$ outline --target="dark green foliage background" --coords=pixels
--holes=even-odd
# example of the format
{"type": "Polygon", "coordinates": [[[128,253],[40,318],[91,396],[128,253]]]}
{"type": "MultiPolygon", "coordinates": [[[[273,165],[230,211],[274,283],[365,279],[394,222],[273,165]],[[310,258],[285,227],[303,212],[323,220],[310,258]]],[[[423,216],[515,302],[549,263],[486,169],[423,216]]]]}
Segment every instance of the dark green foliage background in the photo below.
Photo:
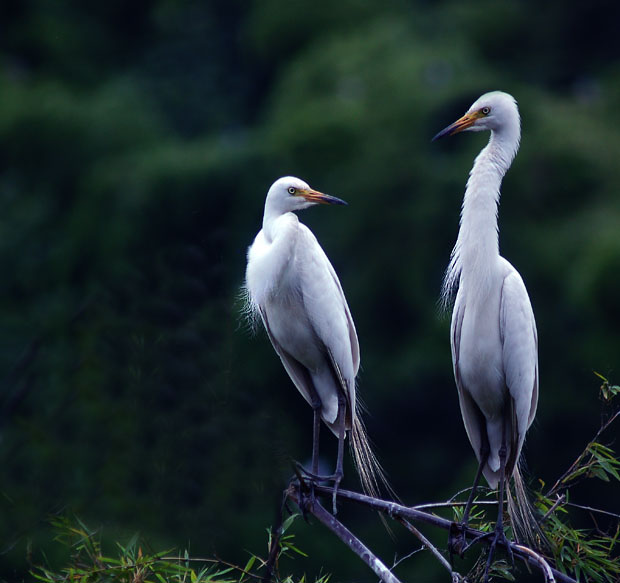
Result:
{"type": "MultiPolygon", "coordinates": [[[[523,123],[522,148],[504,183],[500,218],[502,251],[526,280],[539,325],[541,388],[538,418],[529,435],[526,452],[530,474],[551,483],[570,463],[600,424],[594,369],[618,381],[620,231],[620,45],[617,38],[618,6],[607,2],[407,2],[235,0],[76,3],[65,0],[5,1],[0,8],[0,241],[2,276],[0,303],[0,579],[20,580],[51,543],[47,515],[70,509],[111,539],[140,531],[156,549],[189,546],[191,552],[245,562],[247,550],[261,554],[289,468],[289,456],[302,460],[310,453],[311,412],[290,383],[263,333],[251,337],[239,298],[247,247],[260,227],[265,194],[273,179],[291,173],[351,203],[347,208],[311,209],[301,217],[316,233],[339,274],[358,328],[362,354],[359,390],[369,410],[367,425],[386,469],[404,502],[442,500],[470,484],[476,465],[460,419],[449,354],[448,321],[436,308],[442,273],[457,233],[459,208],[469,167],[487,137],[464,135],[431,145],[432,135],[459,116],[481,92],[507,90],[519,100],[523,123]]],[[[297,524],[298,544],[312,556],[290,567],[314,577],[322,568],[340,580],[373,580],[366,568],[319,526],[297,524]]],[[[413,540],[390,541],[375,518],[344,509],[341,515],[387,559],[413,549],[413,540]]],[[[433,559],[416,555],[403,566],[404,578],[443,580],[433,559]]],[[[605,486],[575,492],[582,500],[618,511],[618,493],[605,486]]],[[[331,464],[333,440],[325,435],[325,460],[331,464]]],[[[350,467],[345,485],[358,487],[350,467]]]]}

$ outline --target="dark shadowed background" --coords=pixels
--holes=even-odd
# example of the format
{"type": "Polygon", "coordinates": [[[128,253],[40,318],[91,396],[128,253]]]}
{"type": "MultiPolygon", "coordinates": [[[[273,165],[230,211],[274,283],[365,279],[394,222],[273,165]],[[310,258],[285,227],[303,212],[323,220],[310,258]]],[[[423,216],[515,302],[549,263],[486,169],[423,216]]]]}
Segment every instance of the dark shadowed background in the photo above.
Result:
{"type": "MultiPolygon", "coordinates": [[[[500,218],[502,253],[519,269],[529,290],[539,327],[541,391],[537,418],[525,448],[531,481],[553,482],[580,451],[601,422],[595,370],[618,382],[620,250],[620,5],[607,2],[451,1],[195,1],[149,0],[78,3],[67,0],[4,1],[0,9],[0,469],[0,580],[27,580],[28,561],[55,560],[49,515],[74,512],[111,542],[139,532],[155,550],[188,548],[196,556],[216,555],[243,564],[250,552],[266,554],[267,534],[293,459],[306,460],[310,453],[311,410],[294,389],[263,332],[253,337],[243,317],[239,293],[244,277],[246,248],[260,228],[265,194],[273,180],[289,173],[349,202],[348,207],[310,209],[301,216],[318,237],[339,274],[358,329],[362,358],[359,391],[368,408],[368,431],[397,492],[407,504],[443,500],[470,484],[477,464],[462,425],[451,368],[447,318],[440,315],[436,302],[456,231],[467,172],[487,137],[478,133],[431,144],[431,136],[461,115],[479,94],[496,88],[512,93],[519,102],[523,125],[522,148],[504,182],[500,218]]],[[[311,556],[291,563],[289,569],[312,579],[321,572],[333,572],[335,581],[375,581],[371,573],[321,526],[296,523],[297,544],[311,556]]],[[[341,516],[389,562],[417,546],[407,534],[390,541],[374,515],[343,507],[341,516]]],[[[440,582],[446,576],[433,559],[420,553],[401,565],[403,579],[440,582]]],[[[574,492],[575,498],[618,512],[618,492],[610,485],[595,483],[574,492]]],[[[325,462],[332,464],[334,440],[325,433],[325,462]]],[[[359,487],[349,464],[344,486],[359,487]]],[[[445,549],[445,533],[429,532],[445,549]]]]}

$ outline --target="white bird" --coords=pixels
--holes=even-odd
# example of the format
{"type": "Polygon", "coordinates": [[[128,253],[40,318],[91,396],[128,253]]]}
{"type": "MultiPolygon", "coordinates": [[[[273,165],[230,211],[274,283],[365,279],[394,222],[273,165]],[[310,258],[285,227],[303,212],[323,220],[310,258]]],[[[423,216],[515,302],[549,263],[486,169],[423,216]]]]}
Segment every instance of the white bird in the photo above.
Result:
{"type": "Polygon", "coordinates": [[[479,468],[463,519],[463,524],[467,524],[469,509],[482,472],[492,489],[499,485],[499,510],[495,541],[503,536],[502,515],[505,478],[514,477],[517,508],[513,508],[510,494],[507,501],[516,527],[527,528],[532,519],[518,467],[518,462],[526,433],[535,416],[538,397],[538,341],[535,321],[528,293],[519,272],[499,253],[497,214],[501,183],[517,152],[520,141],[520,117],[515,99],[509,94],[497,91],[482,95],[461,118],[437,134],[433,140],[462,131],[491,131],[490,141],[476,158],[468,180],[463,202],[458,236],[445,277],[442,296],[447,303],[457,288],[451,323],[451,344],[454,374],[458,390],[461,412],[468,437],[479,461],[479,468]]]}
{"type": "Polygon", "coordinates": [[[351,432],[351,447],[362,483],[368,492],[375,493],[377,489],[377,477],[384,478],[369,445],[358,411],[355,380],[360,364],[359,344],[353,320],[338,278],[330,262],[314,235],[293,212],[318,204],[347,204],[342,200],[311,189],[304,181],[294,177],[283,177],[273,183],[266,197],[262,228],[247,253],[246,288],[250,313],[259,314],[273,346],[295,386],[314,410],[312,465],[312,478],[318,475],[320,419],[339,439],[336,472],[328,478],[334,480],[334,512],[335,508],[335,492],[343,476],[343,451],[346,430],[351,432]]]}

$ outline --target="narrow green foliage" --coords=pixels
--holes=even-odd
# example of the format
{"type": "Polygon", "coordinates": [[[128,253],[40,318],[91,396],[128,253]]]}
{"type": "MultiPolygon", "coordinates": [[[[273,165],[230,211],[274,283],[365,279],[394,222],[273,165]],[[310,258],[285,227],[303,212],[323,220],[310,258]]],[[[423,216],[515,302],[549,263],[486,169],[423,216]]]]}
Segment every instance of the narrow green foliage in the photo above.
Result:
{"type": "Polygon", "coordinates": [[[601,398],[606,402],[611,402],[612,399],[620,393],[620,385],[611,385],[607,378],[597,372],[593,372],[597,377],[603,381],[603,383],[600,388],[601,398]]]}
{"type": "Polygon", "coordinates": [[[579,581],[591,581],[605,583],[617,582],[620,575],[620,563],[616,546],[619,532],[618,526],[612,536],[597,533],[589,529],[576,529],[571,527],[567,520],[567,510],[563,508],[550,515],[548,524],[545,530],[553,549],[554,562],[559,570],[574,577],[579,581]]]}
{"type": "MultiPolygon", "coordinates": [[[[597,433],[569,468],[545,495],[542,491],[545,485],[541,480],[540,490],[537,494],[537,506],[545,518],[543,528],[548,540],[553,561],[559,570],[573,577],[578,581],[590,581],[598,583],[610,583],[620,581],[620,553],[618,547],[618,541],[620,534],[620,516],[593,508],[576,504],[570,502],[571,493],[570,489],[580,481],[594,478],[609,482],[613,480],[620,481],[620,461],[613,450],[599,441],[603,432],[619,417],[620,409],[610,415],[597,433]],[[571,523],[571,511],[574,507],[588,512],[592,520],[592,528],[574,528],[571,523]],[[612,523],[603,530],[599,524],[599,516],[608,523],[610,518],[612,523]]],[[[620,387],[611,384],[602,375],[595,373],[603,382],[600,388],[601,398],[607,406],[612,405],[612,401],[620,392],[620,387]]]]}
{"type": "MultiPolygon", "coordinates": [[[[545,496],[550,497],[563,491],[581,479],[595,477],[609,482],[610,478],[620,481],[620,463],[611,448],[600,443],[599,439],[601,435],[620,415],[620,408],[608,417],[594,437],[586,446],[584,450],[570,467],[556,482],[545,496]]],[[[600,393],[606,405],[611,405],[613,399],[618,393],[616,385],[610,385],[608,381],[599,374],[594,373],[604,381],[600,389],[600,393]]]]}
{"type": "MultiPolygon", "coordinates": [[[[479,500],[480,496],[475,498],[470,510],[470,514],[468,523],[470,527],[474,528],[482,532],[490,532],[494,529],[497,509],[496,504],[490,505],[491,512],[487,511],[488,506],[476,505],[475,501],[479,500]]],[[[458,523],[462,522],[465,508],[465,505],[457,505],[452,508],[454,517],[454,521],[458,523]]],[[[487,492],[484,496],[490,500],[496,501],[494,492],[487,492]],[[490,499],[488,494],[491,494],[490,499]]]]}
{"type": "Polygon", "coordinates": [[[172,558],[169,551],[153,553],[144,551],[137,535],[132,537],[126,545],[117,543],[117,556],[107,556],[102,553],[100,538],[97,533],[89,529],[77,516],[72,519],[62,516],[53,518],[51,522],[57,533],[54,539],[71,550],[70,564],[56,572],[50,565],[38,565],[30,571],[35,580],[50,583],[70,581],[94,583],[112,582],[128,583],[233,583],[238,579],[228,575],[234,568],[224,568],[214,560],[192,560],[187,553],[172,558]]]}
{"type": "MultiPolygon", "coordinates": [[[[126,544],[116,543],[117,552],[115,556],[103,554],[100,537],[97,532],[90,529],[77,517],[55,516],[50,521],[56,532],[53,539],[70,550],[69,565],[58,570],[47,564],[34,566],[30,573],[35,580],[47,583],[72,582],[89,583],[243,583],[262,580],[266,561],[252,553],[243,567],[227,563],[223,560],[190,557],[187,550],[174,557],[171,550],[156,552],[145,551],[138,535],[134,535],[126,544]]],[[[296,546],[294,534],[285,534],[298,515],[294,514],[287,518],[283,525],[283,532],[278,544],[276,565],[281,557],[308,556],[296,546]]],[[[281,577],[276,572],[273,579],[279,583],[306,583],[305,575],[298,581],[289,575],[281,577]]],[[[330,575],[322,575],[314,583],[327,583],[330,575]]],[[[270,549],[272,537],[270,532],[268,541],[270,549]]]]}
{"type": "MultiPolygon", "coordinates": [[[[282,528],[282,533],[279,540],[279,548],[278,557],[288,556],[288,557],[292,556],[291,553],[295,553],[306,558],[308,555],[302,551],[295,545],[294,536],[293,534],[285,534],[292,524],[300,515],[296,513],[290,515],[287,519],[283,521],[282,528]]],[[[272,538],[272,533],[270,529],[268,531],[269,536],[268,538],[269,548],[271,548],[272,538]]]]}
{"type": "Polygon", "coordinates": [[[495,561],[489,570],[490,577],[501,577],[508,581],[516,581],[516,579],[512,573],[512,568],[511,564],[504,560],[498,560],[500,561],[495,561]]]}
{"type": "Polygon", "coordinates": [[[577,481],[580,477],[593,478],[598,478],[604,481],[610,481],[610,477],[620,481],[620,475],[618,471],[620,468],[620,461],[615,458],[614,451],[608,447],[594,441],[590,442],[575,464],[574,469],[564,476],[560,482],[562,489],[577,481]]]}

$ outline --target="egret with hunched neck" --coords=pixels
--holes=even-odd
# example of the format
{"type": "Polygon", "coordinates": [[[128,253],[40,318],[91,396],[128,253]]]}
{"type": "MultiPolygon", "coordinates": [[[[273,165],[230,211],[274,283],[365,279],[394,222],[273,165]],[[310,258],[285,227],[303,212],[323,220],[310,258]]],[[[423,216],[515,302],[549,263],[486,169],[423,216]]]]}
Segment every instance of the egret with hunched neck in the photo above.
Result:
{"type": "Polygon", "coordinates": [[[330,262],[312,232],[300,222],[294,212],[317,204],[347,204],[340,199],[318,192],[298,178],[284,177],[274,182],[267,194],[262,229],[247,252],[246,289],[250,311],[261,318],[273,346],[290,378],[314,412],[312,464],[311,472],[304,472],[312,479],[317,479],[319,464],[319,435],[321,419],[338,438],[338,453],[336,471],[329,478],[334,481],[334,513],[336,492],[343,475],[343,451],[346,431],[351,433],[350,445],[362,483],[368,493],[377,494],[377,478],[386,481],[371,449],[359,413],[355,381],[360,362],[359,345],[353,320],[339,280],[330,262]]]}

